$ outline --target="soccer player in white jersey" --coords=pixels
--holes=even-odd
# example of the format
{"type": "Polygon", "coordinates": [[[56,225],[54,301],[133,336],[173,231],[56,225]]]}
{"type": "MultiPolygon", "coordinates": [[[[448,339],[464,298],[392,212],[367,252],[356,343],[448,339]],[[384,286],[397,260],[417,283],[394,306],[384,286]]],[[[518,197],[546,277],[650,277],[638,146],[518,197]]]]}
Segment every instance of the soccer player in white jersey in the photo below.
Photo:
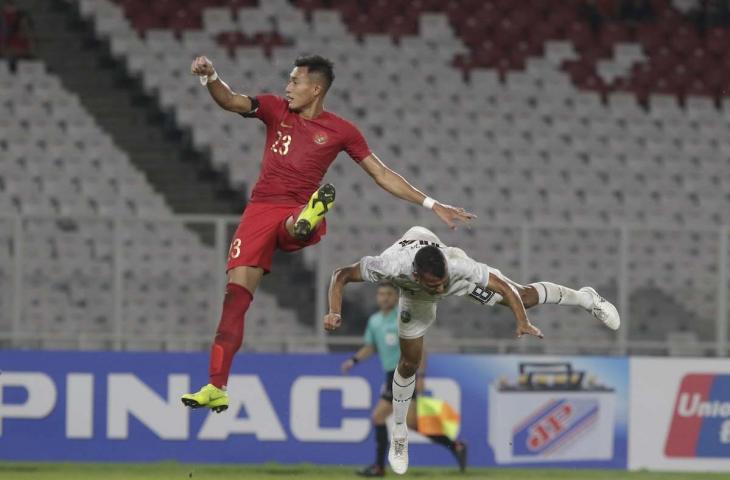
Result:
{"type": "Polygon", "coordinates": [[[526,309],[542,304],[580,306],[612,330],[619,329],[620,319],[616,308],[590,287],[584,287],[577,291],[551,282],[539,282],[524,286],[512,281],[496,269],[472,259],[461,249],[445,246],[435,234],[425,228],[416,226],[408,230],[401,239],[377,256],[365,256],[358,263],[337,269],[332,276],[329,291],[329,312],[324,318],[324,328],[329,331],[337,329],[342,323],[341,309],[343,289],[347,283],[364,281],[373,282],[390,281],[401,289],[398,315],[401,356],[393,378],[393,408],[395,421],[388,458],[393,471],[398,474],[404,474],[408,467],[408,431],[405,421],[415,384],[415,374],[421,360],[424,333],[435,320],[438,300],[447,296],[466,296],[479,303],[489,305],[501,304],[511,308],[516,320],[516,333],[518,337],[526,334],[543,338],[542,332],[528,321],[526,309]]]}

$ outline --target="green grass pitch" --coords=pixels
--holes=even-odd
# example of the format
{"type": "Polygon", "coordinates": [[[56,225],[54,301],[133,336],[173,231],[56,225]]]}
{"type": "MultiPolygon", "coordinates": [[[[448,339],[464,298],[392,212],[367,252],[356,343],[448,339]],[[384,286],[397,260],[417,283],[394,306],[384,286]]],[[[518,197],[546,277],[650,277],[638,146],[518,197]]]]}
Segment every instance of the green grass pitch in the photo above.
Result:
{"type": "MultiPolygon", "coordinates": [[[[259,465],[255,466],[219,465],[190,465],[175,463],[131,464],[76,464],[54,463],[16,463],[0,462],[0,479],[5,480],[197,480],[269,479],[324,480],[357,479],[352,467],[329,467],[309,465],[259,465]]],[[[606,471],[537,469],[531,470],[503,469],[470,469],[464,476],[453,469],[415,467],[402,477],[389,473],[388,478],[438,479],[442,480],[463,479],[510,480],[712,480],[728,479],[727,474],[706,474],[606,471]]]]}

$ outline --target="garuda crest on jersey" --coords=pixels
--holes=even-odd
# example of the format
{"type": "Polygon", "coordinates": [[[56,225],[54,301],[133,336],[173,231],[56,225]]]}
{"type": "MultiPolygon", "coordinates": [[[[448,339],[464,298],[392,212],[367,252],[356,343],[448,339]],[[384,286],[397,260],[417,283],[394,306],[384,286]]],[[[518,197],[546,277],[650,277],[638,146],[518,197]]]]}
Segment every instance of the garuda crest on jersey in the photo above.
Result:
{"type": "Polygon", "coordinates": [[[313,138],[314,142],[318,144],[318,145],[322,145],[326,143],[328,140],[328,136],[323,132],[316,132],[313,138]]]}

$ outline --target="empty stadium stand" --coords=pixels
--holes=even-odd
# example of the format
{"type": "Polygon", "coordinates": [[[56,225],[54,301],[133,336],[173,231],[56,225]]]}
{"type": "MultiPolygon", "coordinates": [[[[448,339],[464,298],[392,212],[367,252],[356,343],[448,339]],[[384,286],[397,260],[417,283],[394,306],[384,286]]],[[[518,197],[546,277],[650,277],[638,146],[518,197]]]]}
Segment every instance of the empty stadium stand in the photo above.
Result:
{"type": "MultiPolygon", "coordinates": [[[[435,227],[440,236],[522,282],[549,279],[575,286],[592,284],[614,301],[625,286],[629,341],[667,340],[676,351],[702,353],[715,338],[720,272],[721,226],[730,224],[730,104],[726,98],[727,69],[707,68],[726,61],[722,43],[730,32],[726,27],[696,28],[689,3],[653,0],[647,13],[628,15],[613,8],[610,2],[541,2],[431,0],[374,2],[310,0],[235,1],[203,0],[185,1],[77,0],[81,15],[93,21],[97,36],[109,42],[110,51],[174,119],[176,125],[190,132],[195,149],[210,152],[214,168],[226,173],[233,189],[250,187],[264,146],[263,126],[221,111],[187,70],[193,55],[209,55],[224,80],[244,92],[281,92],[294,57],[304,51],[322,52],[335,60],[337,77],[326,106],[357,121],[376,153],[436,198],[470,207],[480,216],[475,229],[446,233],[425,210],[387,197],[348,159],[336,161],[328,176],[341,192],[323,253],[319,247],[303,253],[310,267],[328,269],[385,248],[412,223],[435,227]]],[[[585,338],[576,348],[587,353],[611,352],[617,337],[591,322],[584,312],[546,307],[532,315],[548,336],[570,343],[585,338]]],[[[441,307],[442,336],[507,338],[512,334],[508,312],[480,309],[450,301],[441,307]]],[[[159,315],[173,320],[177,313],[164,306],[159,315]]]]}
{"type": "MultiPolygon", "coordinates": [[[[171,210],[143,174],[132,165],[127,154],[119,148],[82,106],[77,96],[65,90],[57,76],[48,73],[40,61],[21,61],[15,74],[8,72],[5,63],[0,61],[0,143],[3,147],[0,165],[0,289],[0,334],[13,332],[23,339],[15,346],[41,346],[45,348],[109,348],[117,345],[126,348],[201,348],[209,343],[221,297],[219,264],[215,258],[215,251],[185,224],[173,218],[171,210]],[[20,258],[21,283],[13,286],[16,258],[20,258]],[[15,325],[13,317],[15,302],[22,302],[22,316],[15,325]]],[[[275,298],[263,292],[256,296],[270,322],[294,335],[302,330],[293,311],[277,307],[275,298]]],[[[252,339],[261,330],[262,320],[253,314],[249,323],[252,339]]]]}

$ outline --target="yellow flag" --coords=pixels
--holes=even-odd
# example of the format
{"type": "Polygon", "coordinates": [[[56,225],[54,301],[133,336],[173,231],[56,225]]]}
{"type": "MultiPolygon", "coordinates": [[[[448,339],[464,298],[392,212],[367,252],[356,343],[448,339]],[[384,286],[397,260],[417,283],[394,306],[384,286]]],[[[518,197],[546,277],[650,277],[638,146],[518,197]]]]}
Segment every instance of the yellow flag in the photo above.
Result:
{"type": "Polygon", "coordinates": [[[434,436],[437,435],[444,435],[453,440],[457,439],[460,428],[460,416],[449,404],[444,401],[430,397],[417,396],[417,414],[418,432],[424,435],[434,436]]]}

